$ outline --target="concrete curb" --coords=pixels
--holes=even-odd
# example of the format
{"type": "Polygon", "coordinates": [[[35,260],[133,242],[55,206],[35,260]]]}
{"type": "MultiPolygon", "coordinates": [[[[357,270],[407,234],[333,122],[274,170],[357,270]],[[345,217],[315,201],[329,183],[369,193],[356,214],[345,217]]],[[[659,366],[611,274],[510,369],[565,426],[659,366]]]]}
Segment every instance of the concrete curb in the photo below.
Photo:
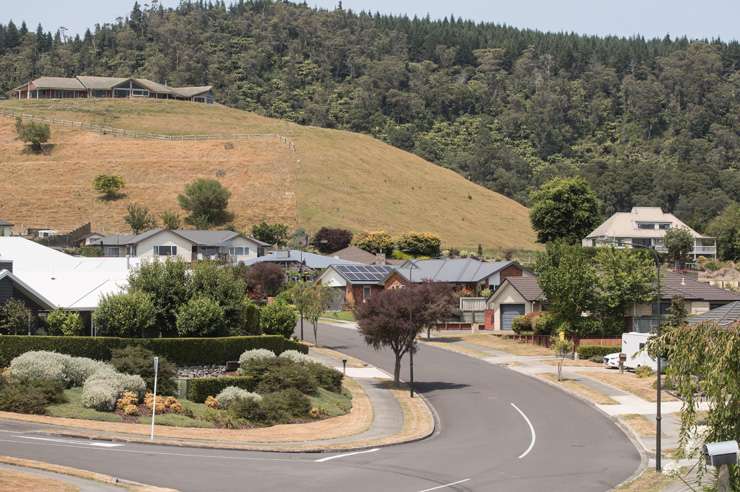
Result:
{"type": "Polygon", "coordinates": [[[23,468],[39,470],[65,475],[115,486],[120,486],[130,490],[140,490],[148,492],[178,492],[174,489],[163,488],[117,478],[109,475],[79,469],[66,466],[58,465],[32,460],[0,455],[0,463],[17,466],[23,468]]]}

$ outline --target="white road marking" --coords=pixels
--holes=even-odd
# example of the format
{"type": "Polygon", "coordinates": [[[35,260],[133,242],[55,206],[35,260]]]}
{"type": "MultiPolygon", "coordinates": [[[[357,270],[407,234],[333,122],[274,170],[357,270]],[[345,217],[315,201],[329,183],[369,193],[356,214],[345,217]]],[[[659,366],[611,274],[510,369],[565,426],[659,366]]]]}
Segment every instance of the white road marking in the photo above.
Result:
{"type": "Polygon", "coordinates": [[[450,487],[467,482],[471,479],[467,478],[462,480],[442,485],[431,488],[425,489],[419,492],[429,492],[441,489],[450,487]]]}
{"type": "Polygon", "coordinates": [[[531,435],[531,441],[529,446],[522,454],[518,456],[518,460],[524,458],[532,449],[536,441],[536,435],[535,430],[530,420],[524,412],[518,407],[514,403],[510,403],[518,412],[524,419],[528,425],[530,429],[531,435]]]}
{"type": "Polygon", "coordinates": [[[79,441],[63,439],[58,439],[41,437],[31,436],[20,436],[21,438],[52,442],[62,443],[67,444],[78,444],[82,445],[99,447],[110,448],[121,447],[125,444],[120,444],[109,442],[83,441],[79,441]]]}
{"type": "Polygon", "coordinates": [[[315,462],[321,463],[329,461],[336,459],[347,457],[355,455],[371,453],[376,452],[380,450],[380,448],[374,448],[368,450],[353,452],[337,455],[327,457],[315,460],[315,462]]]}

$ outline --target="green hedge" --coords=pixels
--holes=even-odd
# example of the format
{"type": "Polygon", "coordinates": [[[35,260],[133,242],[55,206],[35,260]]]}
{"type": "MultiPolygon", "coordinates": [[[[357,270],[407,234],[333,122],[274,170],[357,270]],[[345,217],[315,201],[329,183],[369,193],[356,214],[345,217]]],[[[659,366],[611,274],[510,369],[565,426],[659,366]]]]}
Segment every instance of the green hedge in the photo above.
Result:
{"type": "Polygon", "coordinates": [[[216,377],[196,378],[187,380],[187,387],[186,394],[188,400],[198,403],[203,403],[208,396],[217,396],[225,387],[234,386],[250,391],[255,391],[256,381],[252,376],[239,376],[231,377],[223,376],[221,377],[216,377]]]}
{"type": "Polygon", "coordinates": [[[47,350],[99,360],[111,360],[111,349],[122,348],[129,345],[141,345],[158,355],[163,356],[178,365],[215,365],[237,360],[245,350],[261,348],[269,349],[277,354],[290,349],[297,350],[303,353],[308,353],[307,345],[285,339],[281,336],[275,335],[210,338],[156,338],[152,339],[134,338],[50,336],[0,335],[0,368],[8,366],[13,358],[28,351],[47,350]]]}
{"type": "Polygon", "coordinates": [[[621,348],[618,346],[611,346],[589,345],[581,345],[576,349],[580,359],[589,359],[594,356],[604,356],[611,353],[620,352],[621,348]]]}

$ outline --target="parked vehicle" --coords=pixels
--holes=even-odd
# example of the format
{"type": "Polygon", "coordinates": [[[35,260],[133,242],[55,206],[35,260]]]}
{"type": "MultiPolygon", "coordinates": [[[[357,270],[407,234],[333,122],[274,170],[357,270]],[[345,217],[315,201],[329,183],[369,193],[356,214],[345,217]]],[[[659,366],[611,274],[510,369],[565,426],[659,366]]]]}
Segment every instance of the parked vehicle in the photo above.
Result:
{"type": "MultiPolygon", "coordinates": [[[[657,361],[647,353],[646,346],[649,339],[653,335],[649,333],[634,332],[622,333],[622,346],[621,353],[626,354],[626,359],[624,364],[624,368],[633,370],[643,366],[647,366],[654,370],[657,370],[657,361]]],[[[604,366],[607,368],[619,368],[619,360],[620,352],[616,352],[605,355],[603,359],[604,366]]]]}

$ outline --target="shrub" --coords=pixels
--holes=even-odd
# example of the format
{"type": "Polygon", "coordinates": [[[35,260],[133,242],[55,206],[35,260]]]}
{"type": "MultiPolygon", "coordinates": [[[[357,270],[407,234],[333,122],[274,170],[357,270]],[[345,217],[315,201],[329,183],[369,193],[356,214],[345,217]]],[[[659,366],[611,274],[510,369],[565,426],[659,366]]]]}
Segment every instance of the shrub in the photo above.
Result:
{"type": "Polygon", "coordinates": [[[605,356],[596,355],[592,355],[588,360],[595,363],[603,363],[603,357],[605,356]]]}
{"type": "Polygon", "coordinates": [[[179,336],[206,336],[223,331],[225,327],[224,311],[216,301],[206,296],[197,296],[192,298],[186,303],[180,306],[177,312],[176,325],[179,336]]]}
{"type": "Polygon", "coordinates": [[[339,228],[332,228],[322,227],[315,233],[311,244],[321,253],[326,254],[335,252],[345,248],[350,245],[353,237],[352,232],[348,230],[339,228]]]}
{"type": "MultiPolygon", "coordinates": [[[[112,349],[111,365],[118,371],[127,374],[139,375],[144,379],[147,389],[153,390],[154,376],[154,369],[153,360],[155,353],[141,346],[136,345],[132,345],[121,349],[112,349]]],[[[158,387],[157,389],[159,394],[168,395],[176,392],[176,367],[165,357],[159,357],[158,378],[158,387]]]]}
{"type": "Polygon", "coordinates": [[[0,410],[11,412],[31,414],[45,414],[47,404],[60,403],[65,401],[63,394],[63,387],[61,384],[49,381],[34,380],[23,382],[7,382],[0,385],[0,410]]]}
{"type": "Polygon", "coordinates": [[[192,379],[188,381],[187,390],[187,399],[197,403],[203,403],[210,396],[218,395],[224,388],[231,386],[237,387],[249,391],[254,391],[256,384],[254,378],[247,376],[235,376],[233,377],[220,377],[198,378],[192,379]]]}
{"type": "Polygon", "coordinates": [[[66,356],[54,352],[42,351],[31,351],[23,354],[13,359],[10,364],[10,374],[13,380],[17,382],[27,382],[37,380],[55,383],[60,385],[65,386],[69,383],[66,372],[64,360],[66,356]]]}
{"type": "Polygon", "coordinates": [[[265,334],[270,334],[281,335],[289,340],[294,331],[297,319],[297,313],[293,307],[284,302],[277,301],[262,307],[260,314],[261,327],[265,334]]]}
{"type": "Polygon", "coordinates": [[[578,353],[579,359],[589,359],[595,356],[604,357],[602,356],[621,351],[620,347],[614,346],[586,345],[579,345],[576,351],[578,353]]]}
{"type": "Polygon", "coordinates": [[[116,402],[116,409],[122,410],[126,407],[130,405],[134,405],[138,404],[139,398],[137,394],[133,392],[125,391],[116,402]]]}
{"type": "Polygon", "coordinates": [[[245,336],[252,335],[258,335],[262,333],[260,325],[260,315],[259,308],[255,302],[250,299],[245,297],[240,306],[238,325],[232,334],[245,336]]]}
{"type": "Polygon", "coordinates": [[[82,334],[84,327],[82,320],[79,313],[70,311],[65,311],[60,309],[56,309],[48,314],[46,321],[50,333],[55,335],[74,336],[78,336],[82,334]]]}
{"type": "Polygon", "coordinates": [[[230,408],[233,403],[240,400],[254,400],[259,403],[263,398],[258,394],[254,393],[235,386],[228,386],[221,391],[216,397],[219,407],[227,409],[230,408]]]}
{"type": "Polygon", "coordinates": [[[132,337],[142,337],[152,335],[156,319],[156,310],[151,296],[142,292],[134,291],[127,293],[107,296],[103,298],[93,316],[98,334],[105,336],[132,337]]]}
{"type": "Polygon", "coordinates": [[[647,366],[640,366],[635,369],[635,375],[640,378],[645,378],[653,376],[655,373],[651,367],[647,366]]]}
{"type": "Polygon", "coordinates": [[[206,338],[156,338],[150,339],[95,337],[15,336],[0,336],[0,367],[8,366],[13,358],[30,351],[51,350],[74,356],[82,356],[104,361],[111,360],[111,349],[122,348],[131,345],[140,345],[178,365],[209,365],[224,364],[228,361],[238,360],[241,354],[246,350],[260,348],[268,349],[278,354],[285,350],[292,349],[304,352],[308,352],[308,347],[300,343],[288,340],[280,336],[261,336],[206,338]]]}
{"type": "Polygon", "coordinates": [[[93,186],[96,191],[104,195],[108,199],[112,199],[118,197],[121,189],[125,186],[124,181],[122,177],[117,175],[108,175],[102,174],[96,176],[93,181],[93,186]]]}
{"type": "Polygon", "coordinates": [[[315,377],[320,387],[332,392],[340,393],[342,388],[343,374],[339,371],[317,362],[311,362],[304,364],[303,368],[315,377]]]}
{"type": "Polygon", "coordinates": [[[130,416],[138,416],[139,414],[139,409],[138,405],[130,404],[125,406],[122,410],[125,415],[130,416]]]}
{"type": "Polygon", "coordinates": [[[542,313],[533,320],[532,325],[533,330],[535,334],[540,335],[549,335],[553,334],[556,330],[557,326],[557,322],[555,318],[552,314],[548,313],[542,313]]]}
{"type": "Polygon", "coordinates": [[[261,405],[264,412],[266,421],[271,422],[283,422],[288,421],[292,418],[306,417],[311,408],[311,404],[308,397],[296,389],[291,388],[282,391],[265,395],[261,405]]]}
{"type": "Polygon", "coordinates": [[[314,362],[314,359],[307,355],[299,352],[295,350],[286,350],[280,354],[279,358],[287,359],[293,362],[297,363],[301,363],[314,362]]]}
{"type": "Polygon", "coordinates": [[[275,392],[288,389],[296,389],[302,393],[309,394],[316,394],[319,385],[317,379],[311,372],[307,371],[299,364],[292,363],[290,364],[274,364],[267,368],[260,379],[257,387],[257,391],[262,394],[275,392]]]}
{"type": "Polygon", "coordinates": [[[361,249],[373,253],[381,253],[389,256],[393,251],[395,244],[390,234],[383,231],[371,231],[356,235],[354,239],[355,245],[361,249]]]}
{"type": "Polygon", "coordinates": [[[110,368],[110,366],[104,362],[98,361],[83,357],[72,357],[68,356],[64,360],[66,378],[70,386],[73,387],[82,386],[87,379],[98,371],[105,368],[110,368]]]}
{"type": "Polygon", "coordinates": [[[512,321],[512,329],[515,333],[519,334],[532,331],[532,327],[530,319],[524,316],[516,316],[512,321]]]}
{"type": "Polygon", "coordinates": [[[248,287],[253,294],[259,297],[269,297],[276,296],[283,287],[285,280],[285,274],[280,266],[276,264],[268,262],[262,262],[249,267],[245,274],[248,287]]]}
{"type": "Polygon", "coordinates": [[[439,237],[431,233],[423,232],[410,232],[401,235],[396,241],[396,245],[401,252],[415,256],[436,257],[440,255],[441,249],[441,241],[439,237]]]}
{"type": "Polygon", "coordinates": [[[208,396],[204,402],[205,406],[211,409],[218,409],[219,407],[219,403],[217,399],[213,396],[208,396]]]}
{"type": "Polygon", "coordinates": [[[83,385],[82,396],[82,403],[84,407],[104,411],[110,411],[114,409],[117,401],[124,392],[133,392],[140,396],[145,392],[146,385],[143,379],[137,375],[128,375],[119,373],[111,368],[106,368],[98,371],[87,379],[83,385]]]}
{"type": "Polygon", "coordinates": [[[268,416],[262,403],[262,399],[259,400],[250,398],[248,399],[238,399],[233,402],[229,408],[229,412],[234,418],[241,419],[245,419],[252,422],[259,423],[263,423],[268,421],[268,416]]]}
{"type": "Polygon", "coordinates": [[[16,132],[19,139],[26,143],[30,143],[31,147],[34,152],[40,152],[42,149],[42,144],[47,142],[50,138],[51,132],[49,127],[47,124],[34,122],[23,123],[22,118],[16,118],[16,132]]]}
{"type": "Polygon", "coordinates": [[[275,359],[276,357],[275,353],[269,350],[265,349],[253,349],[244,352],[240,355],[239,360],[240,368],[245,369],[247,365],[254,361],[262,361],[275,359]]]}

